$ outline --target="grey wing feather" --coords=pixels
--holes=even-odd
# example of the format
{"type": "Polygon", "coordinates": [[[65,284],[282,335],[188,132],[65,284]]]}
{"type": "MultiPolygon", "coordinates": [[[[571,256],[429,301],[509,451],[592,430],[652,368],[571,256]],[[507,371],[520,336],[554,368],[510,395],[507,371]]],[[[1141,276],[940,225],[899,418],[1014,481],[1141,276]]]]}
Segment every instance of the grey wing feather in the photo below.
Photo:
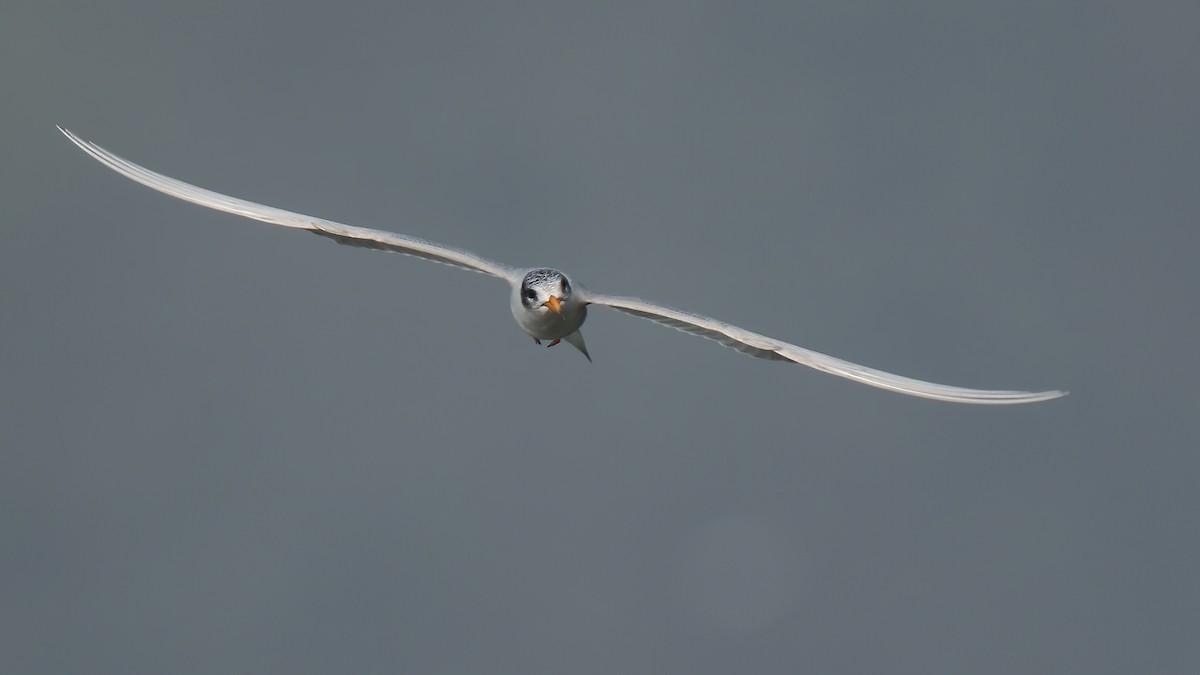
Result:
{"type": "Polygon", "coordinates": [[[914,396],[951,402],[979,404],[1018,404],[1048,400],[1067,395],[1062,391],[1035,392],[973,389],[933,383],[884,372],[761,335],[712,318],[687,312],[637,298],[589,294],[586,299],[589,303],[606,306],[699,336],[714,340],[738,351],[759,358],[792,362],[883,389],[914,396]]]}
{"type": "Polygon", "coordinates": [[[206,207],[247,218],[291,228],[306,230],[343,244],[396,252],[498,277],[513,282],[518,275],[517,269],[482,257],[468,251],[396,233],[352,226],[268,206],[214,192],[155,172],[120,157],[61,127],[57,127],[67,138],[97,161],[125,177],[168,195],[206,207]]]}

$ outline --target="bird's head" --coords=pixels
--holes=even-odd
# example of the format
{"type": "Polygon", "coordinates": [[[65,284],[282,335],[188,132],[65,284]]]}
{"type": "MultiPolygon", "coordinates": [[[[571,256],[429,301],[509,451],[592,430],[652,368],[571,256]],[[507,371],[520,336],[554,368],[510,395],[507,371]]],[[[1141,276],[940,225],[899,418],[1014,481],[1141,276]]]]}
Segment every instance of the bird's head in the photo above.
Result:
{"type": "Polygon", "coordinates": [[[569,305],[575,302],[574,290],[571,283],[564,274],[556,270],[543,268],[532,270],[525,275],[518,292],[522,305],[529,310],[542,310],[561,315],[564,305],[569,305]]]}

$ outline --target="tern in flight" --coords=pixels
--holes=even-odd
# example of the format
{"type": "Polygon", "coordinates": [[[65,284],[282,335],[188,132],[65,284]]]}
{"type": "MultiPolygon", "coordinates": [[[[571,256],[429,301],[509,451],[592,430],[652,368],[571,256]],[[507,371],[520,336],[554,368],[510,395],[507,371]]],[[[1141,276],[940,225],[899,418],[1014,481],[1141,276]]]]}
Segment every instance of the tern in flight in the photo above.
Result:
{"type": "Polygon", "coordinates": [[[601,294],[590,291],[563,272],[546,267],[519,268],[493,261],[466,250],[439,244],[403,234],[352,226],[227,196],[154,172],[120,157],[59,126],[59,130],[78,147],[105,166],[130,179],[171,196],[209,208],[289,228],[305,230],[347,245],[397,252],[497,277],[511,285],[510,307],[517,324],[539,344],[545,339],[551,347],[564,340],[591,359],[580,330],[590,306],[604,306],[719,342],[738,351],[758,358],[796,363],[879,388],[914,396],[951,402],[981,404],[1015,404],[1036,402],[1062,397],[1066,392],[1053,390],[1038,392],[974,389],[922,381],[866,367],[740,328],[725,322],[638,298],[601,294]]]}

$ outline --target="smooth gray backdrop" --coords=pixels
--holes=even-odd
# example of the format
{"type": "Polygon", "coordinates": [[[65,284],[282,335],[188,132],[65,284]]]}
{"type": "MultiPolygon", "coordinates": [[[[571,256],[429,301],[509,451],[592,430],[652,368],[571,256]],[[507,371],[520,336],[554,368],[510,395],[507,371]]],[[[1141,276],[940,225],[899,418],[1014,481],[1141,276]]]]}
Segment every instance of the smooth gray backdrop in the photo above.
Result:
{"type": "Polygon", "coordinates": [[[1197,390],[1197,214],[1200,210],[1200,4],[1193,2],[456,3],[168,2],[9,0],[0,7],[0,289],[0,673],[1200,673],[1200,394],[1197,390]],[[909,399],[788,365],[758,361],[635,318],[596,309],[585,328],[595,364],[566,347],[539,349],[512,324],[502,283],[409,258],[360,250],[197,208],[150,192],[101,168],[56,133],[56,123],[164,173],[268,204],[461,245],[506,262],[560,266],[596,290],[645,295],[856,361],[923,378],[975,387],[1071,389],[1068,399],[1024,407],[980,408],[909,399]]]}

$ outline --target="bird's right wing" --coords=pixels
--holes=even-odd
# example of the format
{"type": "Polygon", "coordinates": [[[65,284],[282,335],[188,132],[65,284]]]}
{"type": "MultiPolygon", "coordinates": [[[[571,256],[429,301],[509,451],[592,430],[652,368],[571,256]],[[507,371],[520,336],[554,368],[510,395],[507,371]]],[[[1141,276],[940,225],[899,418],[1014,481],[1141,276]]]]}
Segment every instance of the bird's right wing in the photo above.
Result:
{"type": "Polygon", "coordinates": [[[793,362],[879,388],[908,395],[951,402],[979,404],[1013,404],[1037,402],[1065,396],[1066,392],[1058,391],[1035,392],[973,389],[927,382],[874,369],[761,335],[716,319],[683,311],[637,298],[589,294],[585,300],[591,304],[602,305],[712,340],[758,358],[793,362]]]}
{"type": "Polygon", "coordinates": [[[65,136],[85,152],[104,165],[125,177],[168,195],[212,209],[264,222],[313,232],[342,244],[396,252],[498,277],[513,283],[519,282],[519,271],[515,268],[484,258],[468,251],[397,233],[352,226],[268,206],[224,195],[157,173],[120,157],[62,127],[57,127],[65,136]]]}

